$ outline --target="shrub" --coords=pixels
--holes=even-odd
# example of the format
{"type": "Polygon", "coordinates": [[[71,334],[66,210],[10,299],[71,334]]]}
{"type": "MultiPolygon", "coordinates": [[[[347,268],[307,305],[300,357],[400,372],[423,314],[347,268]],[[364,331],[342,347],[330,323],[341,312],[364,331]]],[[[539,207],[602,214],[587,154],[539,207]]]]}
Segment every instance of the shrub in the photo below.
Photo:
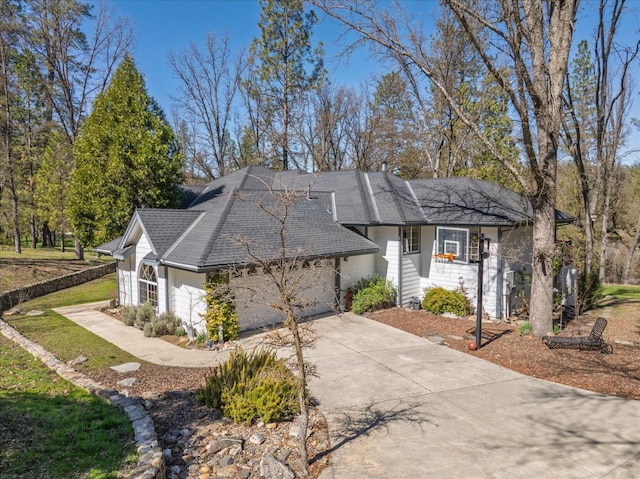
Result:
{"type": "Polygon", "coordinates": [[[123,323],[128,326],[133,326],[136,318],[137,308],[134,306],[125,306],[122,311],[121,315],[123,323]]]}
{"type": "Polygon", "coordinates": [[[592,271],[585,275],[581,275],[578,282],[578,307],[577,314],[581,314],[589,310],[596,308],[603,297],[603,288],[597,271],[592,271]]]}
{"type": "Polygon", "coordinates": [[[471,305],[469,300],[463,292],[456,290],[448,290],[442,287],[432,287],[426,289],[424,297],[422,301],[422,306],[424,310],[436,314],[450,313],[459,316],[466,316],[472,313],[471,305]]]}
{"type": "Polygon", "coordinates": [[[223,278],[219,277],[214,279],[205,286],[206,295],[205,298],[208,305],[208,309],[204,315],[200,315],[205,319],[210,340],[219,341],[219,327],[222,326],[224,340],[237,339],[239,330],[238,317],[231,293],[223,278]]]}
{"type": "Polygon", "coordinates": [[[397,293],[392,283],[386,280],[381,275],[374,275],[370,277],[359,281],[353,286],[353,293],[352,311],[357,314],[391,307],[395,305],[397,293]]]}
{"type": "MultiPolygon", "coordinates": [[[[529,322],[525,322],[519,326],[519,336],[523,336],[531,332],[532,330],[532,324],[529,322]]],[[[554,334],[556,334],[555,332],[554,330],[554,334]]]]}
{"type": "Polygon", "coordinates": [[[248,354],[240,349],[231,353],[231,357],[205,378],[205,384],[197,392],[196,396],[198,400],[209,407],[220,408],[226,416],[238,423],[243,422],[250,423],[253,419],[260,418],[265,422],[273,422],[298,412],[297,391],[297,380],[287,367],[283,359],[278,359],[274,352],[262,349],[248,354]]]}
{"type": "Polygon", "coordinates": [[[136,315],[134,323],[134,326],[143,331],[145,324],[150,322],[156,317],[155,308],[150,302],[145,302],[145,303],[138,305],[136,309],[136,315]]]}

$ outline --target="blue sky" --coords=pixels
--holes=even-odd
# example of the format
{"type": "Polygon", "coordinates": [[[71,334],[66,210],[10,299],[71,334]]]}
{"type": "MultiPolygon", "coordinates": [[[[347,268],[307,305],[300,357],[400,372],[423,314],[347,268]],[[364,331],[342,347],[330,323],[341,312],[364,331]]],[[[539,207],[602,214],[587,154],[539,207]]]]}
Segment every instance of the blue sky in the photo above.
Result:
{"type": "MultiPolygon", "coordinates": [[[[159,103],[169,116],[171,109],[170,96],[176,94],[179,84],[174,77],[168,64],[168,50],[179,52],[191,42],[203,43],[209,32],[228,33],[233,47],[248,47],[252,39],[259,35],[258,23],[260,14],[260,7],[257,0],[107,0],[117,15],[130,17],[137,42],[133,53],[138,68],[145,76],[148,91],[159,103]]],[[[314,27],[313,44],[323,41],[325,52],[325,65],[333,82],[337,84],[357,85],[370,79],[380,68],[379,64],[370,58],[367,49],[361,49],[347,61],[336,56],[342,45],[338,44],[339,28],[329,21],[322,21],[322,15],[318,12],[321,22],[314,27]]],[[[583,0],[574,38],[574,45],[585,38],[592,43],[594,25],[593,18],[597,12],[593,3],[588,0],[583,0]]],[[[631,0],[627,2],[630,8],[623,17],[621,41],[628,44],[638,39],[640,0],[631,0]]],[[[421,16],[425,24],[433,24],[438,8],[438,0],[412,1],[416,17],[421,16]]],[[[640,62],[634,64],[634,105],[631,116],[640,118],[640,62]]],[[[638,145],[640,134],[635,130],[631,143],[638,145]]],[[[636,155],[624,162],[634,162],[636,155]]]]}
{"type": "MultiPolygon", "coordinates": [[[[257,0],[108,0],[109,5],[114,8],[116,14],[129,17],[133,24],[136,44],[133,54],[138,67],[145,76],[149,93],[158,101],[165,111],[169,114],[171,102],[170,98],[179,86],[168,65],[167,52],[171,50],[178,52],[192,42],[202,44],[209,32],[228,33],[233,47],[248,47],[252,39],[260,34],[257,26],[261,11],[257,0]]],[[[341,45],[336,43],[339,33],[336,25],[326,21],[315,25],[312,40],[314,45],[322,40],[325,51],[325,65],[332,79],[339,84],[356,84],[367,79],[375,72],[376,64],[369,60],[367,49],[361,49],[348,63],[336,57],[341,45]]],[[[437,10],[437,1],[427,1],[422,4],[425,10],[437,10]]]]}

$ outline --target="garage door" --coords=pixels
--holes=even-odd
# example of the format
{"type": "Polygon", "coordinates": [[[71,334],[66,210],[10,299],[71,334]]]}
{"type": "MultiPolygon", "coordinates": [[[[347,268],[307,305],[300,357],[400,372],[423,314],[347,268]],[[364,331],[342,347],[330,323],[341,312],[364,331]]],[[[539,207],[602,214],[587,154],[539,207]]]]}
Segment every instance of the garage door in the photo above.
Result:
{"type": "MultiPolygon", "coordinates": [[[[283,320],[283,315],[269,304],[279,304],[276,285],[260,271],[255,269],[245,269],[236,273],[230,278],[230,283],[235,293],[235,300],[236,308],[240,318],[240,330],[244,331],[275,324],[283,320]]],[[[335,290],[335,275],[334,260],[319,260],[291,274],[290,279],[298,282],[293,291],[298,292],[306,301],[309,306],[299,311],[299,316],[303,317],[332,311],[336,303],[335,290]]]]}

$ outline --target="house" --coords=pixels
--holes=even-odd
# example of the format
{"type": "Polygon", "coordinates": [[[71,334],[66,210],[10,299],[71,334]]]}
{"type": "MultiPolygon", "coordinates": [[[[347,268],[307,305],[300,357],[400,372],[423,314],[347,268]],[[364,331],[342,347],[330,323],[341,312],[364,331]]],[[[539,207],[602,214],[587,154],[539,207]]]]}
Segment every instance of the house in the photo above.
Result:
{"type": "MultiPolygon", "coordinates": [[[[435,286],[464,290],[474,305],[478,282],[479,244],[483,237],[489,253],[483,264],[484,309],[490,317],[509,316],[521,295],[526,293],[526,277],[531,255],[531,207],[522,196],[490,182],[462,177],[405,181],[387,172],[340,171],[317,173],[294,171],[277,172],[255,165],[216,180],[203,187],[191,187],[185,196],[190,203],[183,210],[137,209],[123,237],[96,248],[99,253],[112,255],[117,261],[118,297],[120,304],[133,305],[148,301],[156,305],[158,312],[174,311],[189,328],[204,329],[201,317],[205,310],[204,285],[211,276],[226,274],[231,287],[238,292],[234,297],[242,331],[277,322],[282,319],[263,296],[257,301],[253,292],[266,281],[250,255],[258,251],[261,258],[276,257],[284,237],[287,258],[303,256],[320,266],[307,286],[307,294],[311,302],[300,314],[309,315],[331,310],[344,300],[345,292],[360,279],[378,273],[392,282],[398,290],[397,305],[406,305],[415,297],[421,298],[426,287],[435,286]],[[282,201],[276,198],[284,192],[295,193],[295,198],[284,212],[282,201]],[[271,212],[286,213],[285,230],[280,234],[280,225],[271,212]]],[[[558,224],[570,222],[572,218],[558,211],[558,224]]],[[[273,300],[275,292],[265,293],[273,300]]]]}

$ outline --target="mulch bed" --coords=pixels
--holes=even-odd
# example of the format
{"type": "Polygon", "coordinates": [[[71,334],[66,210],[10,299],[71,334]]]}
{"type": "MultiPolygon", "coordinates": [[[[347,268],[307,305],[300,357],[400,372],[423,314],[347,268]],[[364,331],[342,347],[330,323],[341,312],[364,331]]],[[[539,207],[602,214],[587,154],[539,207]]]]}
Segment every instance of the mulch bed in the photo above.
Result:
{"type": "MultiPolygon", "coordinates": [[[[582,351],[563,349],[548,349],[540,339],[529,335],[520,336],[517,325],[504,323],[483,323],[483,341],[481,350],[471,352],[468,347],[469,339],[475,335],[475,322],[467,319],[451,318],[430,314],[423,311],[411,311],[400,307],[372,313],[369,318],[423,337],[441,336],[446,345],[459,351],[479,357],[526,375],[605,394],[639,400],[640,396],[640,336],[628,338],[636,341],[636,346],[622,345],[612,341],[629,337],[627,324],[623,333],[616,330],[616,321],[610,321],[604,336],[605,340],[613,345],[613,354],[603,354],[597,351],[582,351]]],[[[593,317],[585,316],[572,321],[563,334],[588,334],[593,317]]]]}

